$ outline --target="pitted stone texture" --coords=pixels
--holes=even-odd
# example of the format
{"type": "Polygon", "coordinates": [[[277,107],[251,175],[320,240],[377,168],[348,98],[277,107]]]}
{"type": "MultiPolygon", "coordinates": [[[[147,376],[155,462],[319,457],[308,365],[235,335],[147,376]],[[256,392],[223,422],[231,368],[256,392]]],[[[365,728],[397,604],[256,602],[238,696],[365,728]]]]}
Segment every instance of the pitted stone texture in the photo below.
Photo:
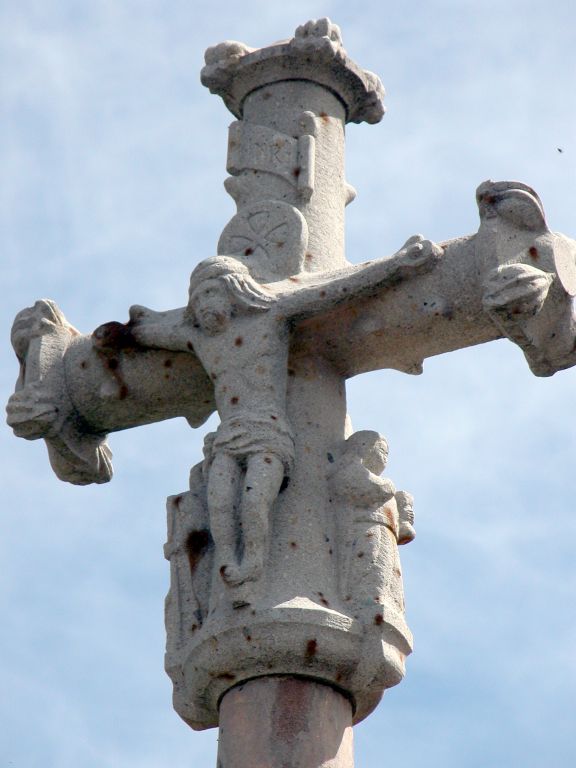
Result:
{"type": "Polygon", "coordinates": [[[12,329],[11,340],[20,364],[20,372],[15,391],[7,405],[8,421],[16,435],[30,440],[44,438],[52,467],[59,479],[80,485],[106,482],[112,478],[111,452],[103,435],[89,434],[85,424],[77,419],[77,413],[66,386],[66,373],[63,361],[67,349],[81,334],[67,322],[57,305],[48,300],[39,300],[32,307],[19,312],[12,329]]]}
{"type": "Polygon", "coordinates": [[[261,49],[253,49],[241,43],[228,41],[207,49],[205,57],[206,64],[201,73],[202,82],[211,92],[221,96],[229,110],[237,117],[242,118],[244,101],[249,93],[275,82],[290,80],[308,80],[319,84],[336,94],[346,108],[346,122],[361,122],[376,123],[380,121],[384,113],[383,101],[384,89],[378,77],[372,73],[361,69],[349,58],[343,48],[339,28],[325,18],[317,21],[311,21],[297,29],[293,39],[261,49]]]}
{"type": "Polygon", "coordinates": [[[218,244],[218,254],[234,256],[247,266],[254,277],[261,282],[280,280],[285,274],[298,275],[303,269],[308,239],[308,228],[306,220],[298,209],[286,203],[272,200],[257,203],[244,207],[228,224],[223,231],[218,244]]]}
{"type": "MultiPolygon", "coordinates": [[[[404,601],[397,540],[405,516],[413,521],[412,513],[400,517],[392,481],[378,476],[384,466],[384,439],[376,432],[359,432],[325,453],[326,493],[310,485],[308,499],[317,512],[324,546],[315,543],[310,529],[305,538],[315,544],[306,549],[300,524],[293,530],[279,523],[291,510],[281,493],[271,517],[271,549],[260,581],[231,587],[224,584],[214,558],[205,485],[209,470],[206,461],[192,469],[190,491],[168,499],[168,541],[165,551],[171,562],[171,586],[166,605],[167,647],[166,668],[174,684],[174,705],[179,714],[194,728],[209,728],[218,722],[217,703],[230,685],[270,674],[312,677],[327,682],[343,691],[353,704],[355,723],[363,719],[375,708],[384,690],[400,682],[405,672],[405,659],[412,649],[412,637],[404,619],[404,601]],[[305,573],[303,583],[297,583],[296,572],[305,573]],[[304,571],[301,551],[308,565],[304,571]],[[322,505],[328,495],[329,505],[322,505]]],[[[247,534],[237,529],[238,540],[247,534]]]]}
{"type": "Polygon", "coordinates": [[[384,689],[400,681],[412,640],[403,620],[401,586],[396,544],[413,538],[411,501],[369,466],[354,446],[346,413],[345,378],[385,367],[420,374],[424,358],[507,336],[522,348],[534,373],[545,376],[576,363],[576,328],[571,301],[576,289],[574,241],[549,231],[536,193],[518,182],[487,182],[478,190],[479,233],[437,245],[416,236],[392,257],[351,267],[344,256],[344,208],[352,194],[344,176],[344,122],[380,119],[382,88],[375,77],[358,69],[344,54],[338,29],[325,19],[302,26],[293,40],[257,51],[229,42],[208,51],[203,79],[243,121],[233,129],[227,186],[239,209],[220,246],[235,251],[203,260],[193,271],[187,307],[160,312],[133,306],[128,323],[105,323],[90,336],[79,335],[52,304],[46,301],[16,318],[13,342],[23,373],[8,407],[8,422],[21,437],[46,439],[57,475],[72,482],[102,482],[112,474],[104,439],[107,432],[182,415],[198,427],[216,407],[223,423],[206,442],[205,461],[193,470],[189,491],[169,500],[170,528],[166,552],[171,564],[172,586],[166,610],[168,631],[167,668],[174,681],[176,710],[195,728],[215,726],[221,697],[240,681],[277,674],[318,678],[346,692],[360,720],[376,705],[384,689]],[[348,570],[341,565],[353,548],[343,531],[350,522],[370,544],[361,550],[366,563],[348,570]],[[238,232],[263,216],[281,216],[276,231],[256,228],[244,249],[237,249],[238,232]],[[374,617],[359,604],[372,586],[379,598],[374,617]],[[330,458],[342,462],[341,479],[330,475],[330,458]],[[358,593],[347,598],[342,586],[358,582],[358,593]]]}
{"type": "Polygon", "coordinates": [[[214,409],[213,389],[195,356],[141,348],[131,334],[130,324],[110,323],[100,327],[94,336],[83,335],[70,325],[54,302],[39,299],[35,305],[17,314],[12,331],[12,342],[20,364],[20,372],[15,391],[7,405],[7,421],[17,436],[31,440],[44,438],[52,468],[59,479],[78,485],[108,482],[112,476],[112,454],[106,440],[106,433],[183,415],[193,427],[201,425],[214,409]]]}
{"type": "Polygon", "coordinates": [[[292,765],[301,768],[353,768],[353,738],[350,703],[335,690],[314,681],[279,677],[255,680],[234,688],[225,696],[221,703],[218,763],[223,768],[254,768],[258,766],[269,768],[285,768],[292,765]]]}

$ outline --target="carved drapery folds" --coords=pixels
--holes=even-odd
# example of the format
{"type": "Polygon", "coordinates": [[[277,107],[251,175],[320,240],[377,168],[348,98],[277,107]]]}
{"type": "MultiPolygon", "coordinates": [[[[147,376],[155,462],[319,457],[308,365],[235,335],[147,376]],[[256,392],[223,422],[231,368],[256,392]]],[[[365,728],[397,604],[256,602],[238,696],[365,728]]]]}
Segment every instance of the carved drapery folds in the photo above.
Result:
{"type": "MultiPolygon", "coordinates": [[[[390,479],[379,477],[386,464],[388,449],[385,439],[376,432],[360,431],[333,447],[326,453],[325,476],[329,499],[323,529],[334,533],[332,583],[323,591],[309,591],[314,600],[298,599],[282,606],[275,597],[273,566],[270,559],[259,583],[226,587],[219,572],[210,525],[206,489],[213,434],[206,439],[204,461],[191,469],[189,490],[167,499],[168,537],[164,552],[170,562],[171,584],[166,603],[167,648],[166,669],[174,684],[174,705],[181,716],[195,728],[209,727],[217,716],[212,707],[228,684],[263,675],[282,644],[293,649],[274,665],[275,673],[315,676],[317,654],[334,652],[335,637],[346,634],[347,657],[328,679],[352,698],[359,720],[378,702],[383,690],[400,682],[404,674],[404,661],[412,646],[412,637],[404,618],[404,599],[398,545],[414,539],[413,498],[408,492],[397,491],[390,479]],[[253,647],[244,668],[229,656],[236,643],[253,647]],[[303,642],[300,635],[312,631],[311,620],[316,624],[313,636],[303,642]],[[282,626],[281,619],[290,616],[291,626],[282,626]],[[206,652],[212,643],[213,653],[206,652]]],[[[244,534],[237,509],[241,495],[239,489],[235,506],[236,544],[240,551],[244,534]]],[[[271,548],[276,549],[281,534],[273,520],[279,512],[277,503],[272,513],[271,548]]],[[[283,559],[296,557],[296,541],[287,545],[283,559]]]]}

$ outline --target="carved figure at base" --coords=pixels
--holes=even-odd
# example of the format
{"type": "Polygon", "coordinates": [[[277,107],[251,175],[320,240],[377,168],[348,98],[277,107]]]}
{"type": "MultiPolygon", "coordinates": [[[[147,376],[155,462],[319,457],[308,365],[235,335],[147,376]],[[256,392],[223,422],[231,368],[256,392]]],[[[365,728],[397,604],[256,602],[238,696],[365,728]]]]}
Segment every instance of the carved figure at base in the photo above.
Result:
{"type": "Polygon", "coordinates": [[[213,382],[216,402],[221,421],[213,443],[207,485],[207,498],[211,533],[216,545],[216,562],[223,581],[232,586],[260,579],[267,550],[270,512],[281,487],[289,481],[294,461],[294,439],[286,415],[286,397],[290,326],[293,321],[318,314],[334,306],[432,268],[442,252],[441,248],[417,235],[392,257],[326,274],[262,284],[253,279],[247,267],[235,258],[223,256],[206,259],[197,266],[191,277],[188,307],[158,314],[140,306],[131,308],[132,333],[142,346],[178,351],[189,350],[195,353],[213,382]]]}
{"type": "Polygon", "coordinates": [[[351,605],[357,617],[366,623],[379,625],[391,620],[394,625],[394,614],[403,617],[404,601],[401,571],[397,545],[411,541],[414,537],[413,497],[405,491],[397,491],[391,480],[380,476],[387,464],[388,444],[382,436],[373,431],[359,431],[349,436],[330,473],[331,488],[338,511],[340,579],[340,589],[343,600],[351,605]]]}

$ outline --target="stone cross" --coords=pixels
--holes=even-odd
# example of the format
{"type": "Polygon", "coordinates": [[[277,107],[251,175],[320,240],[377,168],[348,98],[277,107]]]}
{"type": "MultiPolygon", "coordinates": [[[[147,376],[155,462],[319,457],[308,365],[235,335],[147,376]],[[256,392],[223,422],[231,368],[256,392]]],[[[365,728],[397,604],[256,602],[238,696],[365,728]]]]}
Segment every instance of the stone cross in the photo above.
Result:
{"type": "Polygon", "coordinates": [[[344,257],[344,208],[356,195],[344,176],[344,124],[380,121],[384,112],[381,80],[348,59],[338,27],[325,18],[298,27],[293,39],[256,50],[230,40],[207,50],[202,82],[222,99],[236,118],[229,131],[226,189],[237,203],[237,212],[222,232],[216,254],[201,260],[192,273],[186,307],[160,312],[134,305],[128,323],[108,322],[87,336],[73,328],[53,302],[44,299],[16,316],[11,339],[22,370],[8,408],[8,421],[18,436],[44,440],[57,477],[76,484],[103,483],[113,476],[107,433],[180,415],[197,428],[217,409],[221,425],[204,439],[204,459],[191,468],[189,489],[168,499],[168,540],[164,550],[171,567],[171,587],[166,603],[166,669],[173,682],[175,711],[196,730],[220,726],[219,764],[226,768],[296,765],[308,768],[352,765],[352,726],[373,711],[385,690],[401,681],[413,641],[405,619],[398,546],[414,538],[413,497],[381,476],[387,462],[388,444],[376,431],[354,432],[346,411],[346,378],[383,367],[418,375],[426,357],[505,337],[520,345],[534,374],[545,377],[576,363],[576,328],[571,301],[576,292],[576,242],[548,229],[538,194],[520,182],[483,182],[476,192],[481,222],[478,233],[437,244],[415,234],[393,255],[353,267],[344,257]]]}

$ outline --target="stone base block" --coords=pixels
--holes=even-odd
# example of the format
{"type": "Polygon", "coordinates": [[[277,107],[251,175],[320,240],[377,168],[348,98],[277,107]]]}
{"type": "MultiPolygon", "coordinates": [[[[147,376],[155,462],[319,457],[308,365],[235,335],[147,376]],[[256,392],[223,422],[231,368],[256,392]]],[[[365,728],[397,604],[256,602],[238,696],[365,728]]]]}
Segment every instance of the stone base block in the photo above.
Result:
{"type": "Polygon", "coordinates": [[[236,609],[227,617],[209,618],[197,632],[178,662],[173,655],[167,663],[167,671],[174,684],[174,705],[177,712],[194,729],[200,730],[217,726],[219,721],[219,705],[224,694],[233,687],[253,679],[280,675],[311,679],[332,686],[349,699],[352,705],[354,723],[361,721],[377,706],[384,690],[400,682],[405,672],[405,657],[411,652],[411,635],[400,614],[380,614],[373,627],[367,630],[359,621],[344,614],[318,605],[306,598],[296,598],[288,602],[258,610],[249,605],[236,609]]]}

